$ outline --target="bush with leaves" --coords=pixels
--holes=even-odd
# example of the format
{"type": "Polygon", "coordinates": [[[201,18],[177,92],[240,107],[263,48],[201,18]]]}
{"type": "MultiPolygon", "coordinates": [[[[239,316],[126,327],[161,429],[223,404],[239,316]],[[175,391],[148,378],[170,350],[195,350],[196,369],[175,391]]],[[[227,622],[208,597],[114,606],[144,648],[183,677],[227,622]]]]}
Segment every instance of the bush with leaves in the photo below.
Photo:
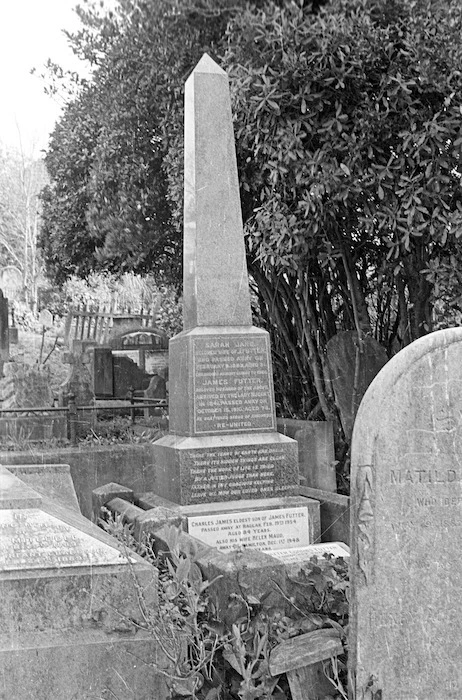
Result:
{"type": "MultiPolygon", "coordinates": [[[[348,567],[344,560],[327,556],[320,561],[315,558],[305,565],[282,593],[288,603],[279,608],[269,607],[261,600],[245,594],[235,596],[234,613],[222,620],[217,602],[218,580],[206,581],[195,560],[196,552],[192,544],[186,549],[181,541],[181,531],[174,527],[163,528],[168,551],[155,557],[152,540],[145,539],[141,544],[134,539],[131,526],[125,523],[122,516],[104,510],[100,523],[108,532],[149,560],[159,569],[159,606],[157,610],[145,610],[144,602],[140,601],[146,626],[152,633],[169,662],[165,668],[158,669],[165,675],[173,698],[192,697],[201,700],[253,700],[260,698],[267,700],[291,700],[290,690],[285,675],[272,677],[269,668],[269,654],[277,644],[304,633],[329,628],[345,642],[348,620],[348,567]]],[[[331,677],[332,697],[346,699],[346,657],[334,661],[335,674],[331,677]]]]}
{"type": "Polygon", "coordinates": [[[324,418],[335,418],[335,407],[325,355],[326,342],[339,330],[357,329],[358,333],[371,334],[392,353],[433,328],[434,278],[449,259],[460,261],[462,225],[462,137],[461,124],[462,86],[461,61],[462,5],[454,0],[448,2],[359,0],[332,0],[314,17],[296,2],[281,7],[270,3],[259,13],[251,10],[234,17],[228,28],[228,48],[223,61],[230,74],[233,94],[236,132],[250,266],[276,350],[276,364],[280,363],[283,393],[302,416],[321,410],[324,418]]]}
{"type": "MultiPolygon", "coordinates": [[[[181,149],[184,80],[205,49],[209,50],[223,37],[229,16],[245,4],[243,0],[193,3],[180,0],[119,0],[109,12],[94,1],[76,8],[83,25],[69,39],[75,53],[91,64],[92,81],[77,81],[74,93],[52,135],[45,160],[51,181],[43,196],[44,209],[41,241],[49,274],[61,281],[73,274],[85,276],[94,270],[153,272],[158,280],[179,285],[181,273],[181,225],[172,207],[169,189],[183,186],[170,178],[169,153],[181,149]]],[[[61,91],[62,73],[56,65],[53,70],[51,91],[61,91]]]]}

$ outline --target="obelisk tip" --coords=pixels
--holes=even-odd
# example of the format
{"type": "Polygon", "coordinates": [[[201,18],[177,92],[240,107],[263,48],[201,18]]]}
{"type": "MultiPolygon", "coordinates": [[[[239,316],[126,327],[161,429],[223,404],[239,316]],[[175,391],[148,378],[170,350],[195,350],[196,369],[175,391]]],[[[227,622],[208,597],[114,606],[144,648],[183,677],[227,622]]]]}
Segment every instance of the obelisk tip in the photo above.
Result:
{"type": "Polygon", "coordinates": [[[226,72],[205,52],[202,57],[194,69],[192,73],[202,73],[217,74],[226,75],[226,72]]]}

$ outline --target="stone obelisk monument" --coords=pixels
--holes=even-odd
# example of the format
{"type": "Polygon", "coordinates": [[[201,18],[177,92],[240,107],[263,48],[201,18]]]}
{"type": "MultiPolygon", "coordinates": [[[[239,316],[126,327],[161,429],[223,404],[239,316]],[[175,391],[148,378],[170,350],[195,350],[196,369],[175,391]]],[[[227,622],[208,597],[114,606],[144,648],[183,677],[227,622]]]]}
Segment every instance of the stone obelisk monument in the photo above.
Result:
{"type": "Polygon", "coordinates": [[[177,503],[189,504],[298,494],[298,466],[296,442],[276,432],[276,424],[271,360],[268,332],[252,326],[249,290],[228,80],[227,74],[205,53],[187,81],[185,88],[185,182],[184,205],[184,330],[169,342],[169,375],[170,379],[169,416],[170,434],[155,443],[156,476],[155,493],[177,503]]]}

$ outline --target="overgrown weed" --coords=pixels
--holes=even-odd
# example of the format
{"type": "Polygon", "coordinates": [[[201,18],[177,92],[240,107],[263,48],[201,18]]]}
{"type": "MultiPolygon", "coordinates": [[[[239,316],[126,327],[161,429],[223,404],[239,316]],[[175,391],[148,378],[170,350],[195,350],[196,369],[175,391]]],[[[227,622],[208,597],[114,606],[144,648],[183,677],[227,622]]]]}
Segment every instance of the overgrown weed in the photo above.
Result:
{"type": "MultiPolygon", "coordinates": [[[[333,628],[345,645],[348,621],[348,566],[342,558],[334,559],[330,556],[307,563],[295,577],[291,577],[283,594],[286,604],[279,608],[269,607],[263,601],[244,593],[236,597],[235,614],[222,619],[217,602],[217,580],[207,581],[197,563],[194,546],[186,552],[180,548],[180,531],[174,527],[166,527],[168,552],[155,554],[153,539],[146,539],[141,543],[134,540],[132,526],[124,522],[122,516],[114,516],[104,508],[100,525],[123,544],[151,562],[159,571],[159,609],[146,611],[146,624],[169,663],[167,668],[157,669],[166,677],[172,700],[187,696],[197,700],[292,700],[286,675],[271,676],[268,657],[275,646],[298,635],[320,629],[333,628]]],[[[325,665],[325,672],[332,684],[332,698],[346,700],[346,654],[325,665]]]]}

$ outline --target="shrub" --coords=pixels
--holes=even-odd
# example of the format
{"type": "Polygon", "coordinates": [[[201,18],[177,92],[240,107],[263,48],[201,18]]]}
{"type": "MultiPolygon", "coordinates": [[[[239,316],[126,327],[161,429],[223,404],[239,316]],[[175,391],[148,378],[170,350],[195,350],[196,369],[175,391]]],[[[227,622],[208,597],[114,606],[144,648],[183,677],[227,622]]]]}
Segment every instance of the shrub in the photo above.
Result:
{"type": "MultiPolygon", "coordinates": [[[[193,546],[188,553],[180,550],[180,530],[166,527],[168,551],[164,556],[155,557],[152,539],[139,543],[134,539],[131,526],[123,522],[122,516],[114,516],[104,508],[100,525],[117,539],[149,560],[159,569],[159,605],[157,610],[145,610],[144,601],[140,601],[145,623],[170,662],[169,669],[158,669],[166,676],[172,699],[187,696],[203,700],[253,700],[260,698],[271,700],[291,700],[290,690],[285,675],[274,677],[270,675],[268,662],[271,649],[281,642],[297,635],[323,628],[334,628],[344,640],[348,621],[348,567],[344,560],[326,556],[322,563],[315,558],[303,567],[299,575],[291,580],[284,594],[287,605],[278,609],[268,607],[265,602],[244,593],[236,597],[235,616],[227,616],[226,620],[220,618],[214,595],[214,582],[205,580],[196,561],[193,546]]],[[[346,700],[346,658],[334,660],[332,684],[333,697],[346,700]]]]}

